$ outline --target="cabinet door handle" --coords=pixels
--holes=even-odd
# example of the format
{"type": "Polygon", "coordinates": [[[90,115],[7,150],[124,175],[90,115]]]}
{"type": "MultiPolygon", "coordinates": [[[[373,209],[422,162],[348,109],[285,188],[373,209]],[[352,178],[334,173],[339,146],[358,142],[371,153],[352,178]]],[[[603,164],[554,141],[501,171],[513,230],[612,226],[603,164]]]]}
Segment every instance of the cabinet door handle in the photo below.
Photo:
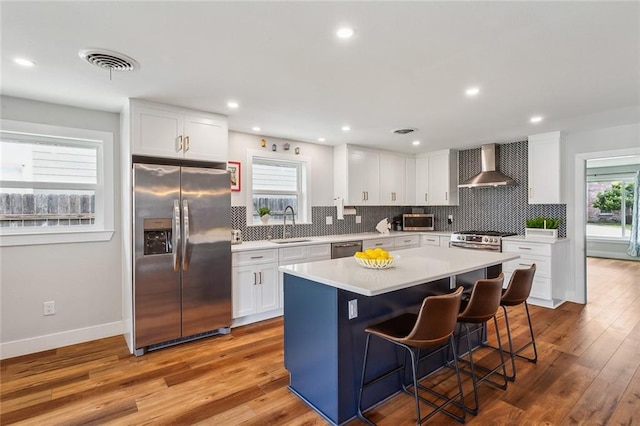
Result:
{"type": "Polygon", "coordinates": [[[531,264],[523,263],[519,263],[520,266],[525,266],[530,267],[533,265],[531,264]]]}
{"type": "Polygon", "coordinates": [[[259,274],[259,284],[262,285],[263,283],[262,276],[262,272],[257,273],[259,274]]]}
{"type": "Polygon", "coordinates": [[[445,201],[448,201],[448,193],[449,192],[445,191],[445,201]]]}
{"type": "Polygon", "coordinates": [[[185,145],[184,150],[185,152],[189,150],[190,146],[190,141],[189,136],[187,136],[183,139],[185,139],[185,145]]]}
{"type": "Polygon", "coordinates": [[[426,239],[426,241],[434,242],[437,240],[433,239],[426,239]]]}
{"type": "Polygon", "coordinates": [[[257,273],[255,272],[253,273],[254,277],[254,281],[253,285],[256,285],[257,283],[257,273]]]}
{"type": "Polygon", "coordinates": [[[367,202],[368,200],[368,191],[365,191],[366,197],[367,202]]]}
{"type": "Polygon", "coordinates": [[[183,148],[183,136],[181,135],[177,137],[176,142],[176,151],[178,152],[182,150],[183,148]]]}
{"type": "Polygon", "coordinates": [[[264,257],[265,256],[251,256],[250,259],[260,259],[264,257]]]}
{"type": "Polygon", "coordinates": [[[428,193],[425,192],[424,197],[424,201],[427,202],[428,200],[428,193]]]}
{"type": "Polygon", "coordinates": [[[365,201],[366,200],[365,195],[365,191],[362,191],[362,201],[365,201]]]}
{"type": "Polygon", "coordinates": [[[412,241],[410,240],[404,240],[405,243],[409,243],[412,241]]]}
{"type": "Polygon", "coordinates": [[[385,243],[376,243],[375,246],[381,246],[385,243]]]}
{"type": "Polygon", "coordinates": [[[518,247],[518,249],[525,250],[531,250],[531,248],[527,247],[518,247]]]}

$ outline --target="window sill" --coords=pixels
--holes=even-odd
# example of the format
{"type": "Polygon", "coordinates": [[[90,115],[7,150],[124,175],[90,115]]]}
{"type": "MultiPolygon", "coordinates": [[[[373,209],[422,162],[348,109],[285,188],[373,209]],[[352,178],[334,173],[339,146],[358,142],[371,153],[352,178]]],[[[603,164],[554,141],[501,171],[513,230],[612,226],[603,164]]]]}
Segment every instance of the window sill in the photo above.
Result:
{"type": "Polygon", "coordinates": [[[592,236],[594,237],[587,236],[587,242],[604,242],[608,243],[629,244],[630,240],[628,237],[624,238],[620,237],[607,237],[597,236],[599,237],[592,236]]]}
{"type": "Polygon", "coordinates": [[[34,245],[94,242],[109,241],[114,234],[114,230],[93,230],[73,230],[41,232],[43,231],[33,232],[23,231],[19,233],[8,233],[0,234],[0,247],[34,245]]]}

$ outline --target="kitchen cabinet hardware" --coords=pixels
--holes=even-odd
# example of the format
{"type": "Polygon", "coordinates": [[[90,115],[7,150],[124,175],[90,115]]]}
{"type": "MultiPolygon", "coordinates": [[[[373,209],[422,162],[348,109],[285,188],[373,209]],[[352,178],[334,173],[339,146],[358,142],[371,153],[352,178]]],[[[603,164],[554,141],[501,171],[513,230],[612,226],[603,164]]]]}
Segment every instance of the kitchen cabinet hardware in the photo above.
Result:
{"type": "Polygon", "coordinates": [[[252,256],[249,258],[254,259],[261,259],[265,256],[252,256]]]}
{"type": "Polygon", "coordinates": [[[189,151],[190,147],[190,138],[191,137],[187,136],[183,139],[185,140],[185,146],[184,150],[185,152],[189,151]]]}
{"type": "Polygon", "coordinates": [[[518,247],[518,249],[523,250],[531,250],[531,248],[529,247],[518,247]]]}
{"type": "Polygon", "coordinates": [[[179,152],[183,149],[183,136],[181,135],[179,135],[176,140],[177,142],[177,146],[176,151],[179,152]]]}

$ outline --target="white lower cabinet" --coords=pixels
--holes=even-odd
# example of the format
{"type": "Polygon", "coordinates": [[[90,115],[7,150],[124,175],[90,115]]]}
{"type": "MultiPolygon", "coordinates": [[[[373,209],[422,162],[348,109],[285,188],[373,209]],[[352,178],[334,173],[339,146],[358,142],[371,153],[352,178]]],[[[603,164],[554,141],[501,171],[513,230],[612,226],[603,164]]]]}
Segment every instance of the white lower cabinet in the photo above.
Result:
{"type": "Polygon", "coordinates": [[[416,234],[417,235],[398,236],[394,238],[394,248],[397,250],[401,249],[405,249],[419,247],[421,242],[421,236],[416,234]]]}
{"type": "Polygon", "coordinates": [[[382,238],[363,240],[363,250],[370,249],[374,249],[379,247],[388,251],[395,249],[394,240],[391,236],[386,238],[382,238]]]}
{"type": "Polygon", "coordinates": [[[503,271],[505,275],[505,288],[508,283],[514,270],[528,268],[534,263],[536,264],[536,272],[528,303],[551,308],[555,308],[565,301],[566,285],[569,273],[567,260],[569,244],[567,239],[561,239],[550,241],[527,240],[519,236],[503,238],[503,252],[520,254],[520,258],[503,264],[503,271]]]}
{"type": "Polygon", "coordinates": [[[422,235],[421,238],[421,246],[429,246],[427,245],[435,246],[439,246],[440,244],[440,236],[432,235],[422,235]]]}
{"type": "Polygon", "coordinates": [[[234,320],[251,315],[277,310],[280,306],[280,299],[277,255],[277,248],[276,249],[262,250],[233,253],[232,258],[232,296],[233,316],[234,320]]]}

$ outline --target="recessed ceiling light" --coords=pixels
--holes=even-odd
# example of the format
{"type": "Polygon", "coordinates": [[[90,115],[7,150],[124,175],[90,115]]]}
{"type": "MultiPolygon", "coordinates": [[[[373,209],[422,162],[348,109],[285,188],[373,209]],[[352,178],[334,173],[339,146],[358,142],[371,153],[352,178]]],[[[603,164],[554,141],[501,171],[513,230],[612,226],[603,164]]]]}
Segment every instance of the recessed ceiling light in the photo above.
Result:
{"type": "Polygon", "coordinates": [[[233,101],[229,101],[227,104],[228,107],[231,108],[238,108],[239,106],[239,104],[237,102],[233,101]]]}
{"type": "Polygon", "coordinates": [[[534,116],[530,118],[530,122],[533,123],[538,123],[542,121],[543,119],[543,117],[541,116],[534,116]]]}
{"type": "Polygon", "coordinates": [[[420,141],[418,140],[416,140],[411,143],[415,146],[416,146],[420,145],[420,141]]]}
{"type": "Polygon", "coordinates": [[[480,89],[477,87],[470,87],[465,92],[467,96],[475,96],[479,94],[480,89]]]}
{"type": "Polygon", "coordinates": [[[33,67],[35,64],[36,63],[28,59],[22,58],[16,58],[15,57],[14,62],[22,66],[27,67],[33,67]]]}
{"type": "Polygon", "coordinates": [[[319,138],[318,139],[319,142],[324,142],[325,140],[325,138],[321,137],[319,138]]]}
{"type": "Polygon", "coordinates": [[[346,39],[350,38],[354,35],[354,31],[353,29],[348,27],[343,27],[345,28],[340,28],[336,33],[336,34],[339,38],[346,39]]]}
{"type": "Polygon", "coordinates": [[[251,129],[254,131],[259,131],[262,129],[259,127],[255,126],[251,129]]]}
{"type": "Polygon", "coordinates": [[[342,125],[342,130],[345,131],[350,131],[350,126],[345,126],[347,125],[343,126],[342,125]]]}

